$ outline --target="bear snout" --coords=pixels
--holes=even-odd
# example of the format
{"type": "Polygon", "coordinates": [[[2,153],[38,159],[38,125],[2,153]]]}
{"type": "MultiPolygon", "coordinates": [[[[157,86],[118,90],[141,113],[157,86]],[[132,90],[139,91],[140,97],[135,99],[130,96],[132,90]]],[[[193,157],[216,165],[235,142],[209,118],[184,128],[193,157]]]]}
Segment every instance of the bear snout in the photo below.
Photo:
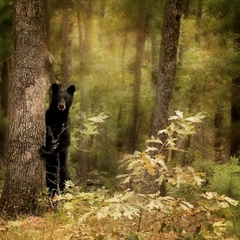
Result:
{"type": "Polygon", "coordinates": [[[58,103],[58,107],[59,111],[64,111],[66,108],[66,104],[64,99],[60,99],[60,101],[58,103]]]}

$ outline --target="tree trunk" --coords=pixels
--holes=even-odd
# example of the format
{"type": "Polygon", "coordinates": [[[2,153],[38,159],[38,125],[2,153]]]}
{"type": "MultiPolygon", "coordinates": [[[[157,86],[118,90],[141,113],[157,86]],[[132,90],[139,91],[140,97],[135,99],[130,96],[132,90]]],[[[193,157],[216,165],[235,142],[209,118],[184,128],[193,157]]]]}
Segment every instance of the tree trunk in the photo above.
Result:
{"type": "MultiPolygon", "coordinates": [[[[91,42],[92,32],[92,2],[89,0],[85,6],[85,9],[81,9],[86,11],[86,15],[85,19],[81,18],[81,11],[80,6],[77,13],[78,20],[79,40],[79,48],[80,70],[80,77],[81,75],[80,84],[81,97],[80,102],[80,118],[83,115],[87,115],[88,108],[89,104],[88,94],[85,87],[87,83],[85,81],[86,77],[89,73],[90,66],[89,65],[89,61],[91,57],[91,50],[92,46],[91,42]],[[83,25],[85,29],[84,32],[82,28],[83,25]],[[83,32],[86,33],[83,36],[83,32]]],[[[76,169],[76,175],[78,179],[82,184],[86,184],[88,170],[88,166],[91,165],[89,155],[89,148],[91,141],[84,136],[80,136],[78,147],[78,157],[76,169]]]]}
{"type": "MultiPolygon", "coordinates": [[[[167,0],[166,3],[163,24],[161,45],[160,48],[160,54],[159,69],[157,83],[157,88],[153,118],[151,133],[154,137],[158,135],[158,131],[164,129],[168,126],[169,110],[170,101],[171,101],[174,88],[174,82],[177,66],[177,55],[179,35],[180,31],[181,9],[181,0],[167,0]]],[[[162,140],[165,141],[164,137],[162,140]]]]}
{"type": "Polygon", "coordinates": [[[63,9],[62,22],[62,54],[61,59],[62,57],[62,62],[61,66],[62,74],[61,84],[64,89],[65,89],[69,86],[70,76],[71,54],[70,56],[71,43],[71,39],[69,37],[71,32],[72,26],[72,25],[70,22],[70,20],[68,6],[67,4],[63,4],[65,5],[65,9],[63,9]]]}
{"type": "Polygon", "coordinates": [[[152,77],[151,80],[154,85],[158,84],[157,83],[158,68],[159,64],[158,59],[158,46],[157,35],[156,31],[152,30],[151,37],[151,55],[152,69],[151,73],[152,77]]]}
{"type": "MultiPolygon", "coordinates": [[[[126,146],[125,141],[126,143],[126,135],[124,129],[123,131],[124,116],[124,112],[123,114],[124,108],[124,101],[122,98],[121,101],[119,105],[117,121],[117,140],[116,145],[119,152],[122,152],[126,146]]],[[[120,54],[121,62],[121,80],[120,87],[119,92],[120,90],[123,94],[124,93],[125,81],[126,81],[125,76],[125,59],[128,41],[127,35],[124,35],[122,39],[121,50],[120,54]]]]}
{"type": "Polygon", "coordinates": [[[217,106],[214,122],[215,130],[215,136],[214,140],[215,140],[214,144],[215,156],[215,162],[220,163],[224,163],[228,160],[228,156],[226,136],[224,117],[224,107],[220,106],[217,106]]]}
{"type": "Polygon", "coordinates": [[[230,155],[233,156],[239,157],[240,155],[240,96],[239,92],[240,86],[240,77],[237,77],[233,79],[231,93],[232,94],[231,101],[231,125],[230,144],[230,155]]]}
{"type": "Polygon", "coordinates": [[[197,29],[196,33],[195,38],[196,43],[200,46],[200,33],[201,21],[203,5],[203,0],[198,0],[197,5],[196,20],[196,25],[197,29]]]}
{"type": "Polygon", "coordinates": [[[1,141],[0,146],[0,167],[1,169],[6,166],[7,159],[6,158],[6,153],[8,134],[8,127],[7,120],[9,116],[9,92],[11,80],[12,72],[12,34],[12,8],[9,4],[5,4],[5,6],[2,6],[1,11],[5,16],[9,16],[5,20],[1,22],[0,27],[2,32],[5,32],[1,36],[1,54],[0,58],[1,78],[0,86],[1,94],[1,101],[0,105],[1,110],[0,117],[1,117],[0,124],[0,137],[1,141]]]}
{"type": "MultiPolygon", "coordinates": [[[[44,17],[44,30],[46,34],[46,45],[49,50],[50,48],[50,37],[51,33],[50,24],[50,9],[49,2],[52,0],[43,0],[44,17]]],[[[49,53],[50,54],[49,58],[51,58],[51,63],[52,61],[49,71],[49,82],[52,84],[56,82],[54,66],[54,57],[49,53]]]]}
{"type": "MultiPolygon", "coordinates": [[[[174,83],[177,66],[177,57],[178,43],[180,31],[181,12],[181,8],[182,0],[166,0],[165,10],[164,15],[162,32],[162,36],[160,48],[160,54],[159,69],[157,81],[157,88],[153,118],[152,126],[151,131],[151,135],[158,136],[158,131],[164,129],[168,126],[169,108],[170,102],[172,98],[174,87],[174,83]]],[[[160,187],[160,192],[161,196],[166,196],[166,185],[164,180],[160,187]]],[[[166,136],[161,135],[163,136],[159,136],[163,143],[166,141],[166,136]]],[[[164,151],[160,154],[164,154],[167,163],[168,152],[164,151]]],[[[159,151],[162,146],[155,144],[155,146],[159,151]]],[[[152,152],[152,156],[156,153],[152,152]]],[[[153,191],[157,191],[154,188],[153,191]]]]}
{"type": "Polygon", "coordinates": [[[139,121],[138,123],[139,111],[140,96],[141,80],[141,71],[144,54],[145,48],[147,25],[146,15],[144,11],[144,8],[142,8],[142,13],[139,18],[139,22],[137,31],[136,46],[136,52],[134,68],[134,80],[133,99],[133,103],[131,117],[130,122],[131,120],[130,125],[128,133],[128,151],[129,153],[133,153],[136,149],[137,140],[138,134],[138,127],[139,121]]]}
{"type": "Polygon", "coordinates": [[[13,59],[13,73],[12,86],[10,90],[10,104],[9,133],[8,160],[7,171],[0,204],[3,214],[10,217],[14,217],[24,213],[33,213],[38,209],[37,198],[40,195],[44,185],[44,163],[38,153],[38,149],[44,142],[44,121],[45,103],[49,63],[50,59],[45,44],[45,36],[43,24],[44,20],[44,16],[42,0],[15,0],[13,3],[14,16],[13,29],[14,42],[13,59]]]}
{"type": "Polygon", "coordinates": [[[6,151],[9,133],[8,128],[9,130],[8,124],[5,123],[7,118],[8,120],[9,118],[9,93],[11,81],[12,65],[12,58],[10,58],[5,60],[2,62],[2,66],[1,73],[2,71],[1,86],[1,115],[2,117],[1,122],[0,137],[1,141],[0,150],[0,164],[2,168],[6,163],[6,151]]]}
{"type": "Polygon", "coordinates": [[[100,3],[99,12],[98,16],[99,14],[99,31],[100,29],[98,36],[98,41],[101,47],[103,47],[103,39],[104,23],[105,10],[106,6],[106,0],[101,0],[100,3]]]}

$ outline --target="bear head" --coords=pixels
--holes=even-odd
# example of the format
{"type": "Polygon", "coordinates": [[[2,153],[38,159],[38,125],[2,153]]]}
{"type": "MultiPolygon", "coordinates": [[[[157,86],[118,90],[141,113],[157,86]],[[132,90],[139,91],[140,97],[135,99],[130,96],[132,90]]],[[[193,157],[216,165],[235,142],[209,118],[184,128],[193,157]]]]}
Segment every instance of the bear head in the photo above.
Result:
{"type": "Polygon", "coordinates": [[[72,104],[73,100],[73,96],[75,91],[75,87],[74,85],[70,85],[66,90],[60,88],[58,84],[54,83],[53,83],[51,87],[52,92],[52,96],[51,107],[53,109],[60,112],[68,112],[72,104]]]}

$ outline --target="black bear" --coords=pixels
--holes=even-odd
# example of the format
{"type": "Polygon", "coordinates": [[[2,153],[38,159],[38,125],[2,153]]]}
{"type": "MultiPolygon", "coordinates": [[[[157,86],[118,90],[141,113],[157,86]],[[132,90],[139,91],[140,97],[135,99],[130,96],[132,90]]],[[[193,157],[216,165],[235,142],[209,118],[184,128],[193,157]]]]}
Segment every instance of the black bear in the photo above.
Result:
{"type": "Polygon", "coordinates": [[[42,157],[46,159],[46,183],[49,190],[51,196],[54,196],[55,194],[63,191],[65,186],[65,181],[70,180],[67,165],[68,147],[70,144],[70,124],[69,111],[73,101],[73,97],[75,90],[75,85],[68,86],[67,90],[60,89],[58,84],[54,83],[51,87],[52,93],[52,97],[51,102],[49,108],[46,112],[45,116],[46,132],[46,146],[42,146],[40,149],[40,153],[42,157]]]}

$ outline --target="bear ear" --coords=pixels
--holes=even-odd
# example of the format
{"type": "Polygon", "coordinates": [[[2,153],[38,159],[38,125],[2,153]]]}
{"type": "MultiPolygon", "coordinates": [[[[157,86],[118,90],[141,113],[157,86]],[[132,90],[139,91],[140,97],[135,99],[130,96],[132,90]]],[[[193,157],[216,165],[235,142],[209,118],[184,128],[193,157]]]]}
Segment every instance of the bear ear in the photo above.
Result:
{"type": "Polygon", "coordinates": [[[73,95],[75,91],[75,86],[74,85],[70,85],[67,90],[69,93],[73,95]]]}
{"type": "Polygon", "coordinates": [[[59,85],[55,83],[54,82],[51,86],[52,92],[55,93],[59,90],[59,85]]]}

